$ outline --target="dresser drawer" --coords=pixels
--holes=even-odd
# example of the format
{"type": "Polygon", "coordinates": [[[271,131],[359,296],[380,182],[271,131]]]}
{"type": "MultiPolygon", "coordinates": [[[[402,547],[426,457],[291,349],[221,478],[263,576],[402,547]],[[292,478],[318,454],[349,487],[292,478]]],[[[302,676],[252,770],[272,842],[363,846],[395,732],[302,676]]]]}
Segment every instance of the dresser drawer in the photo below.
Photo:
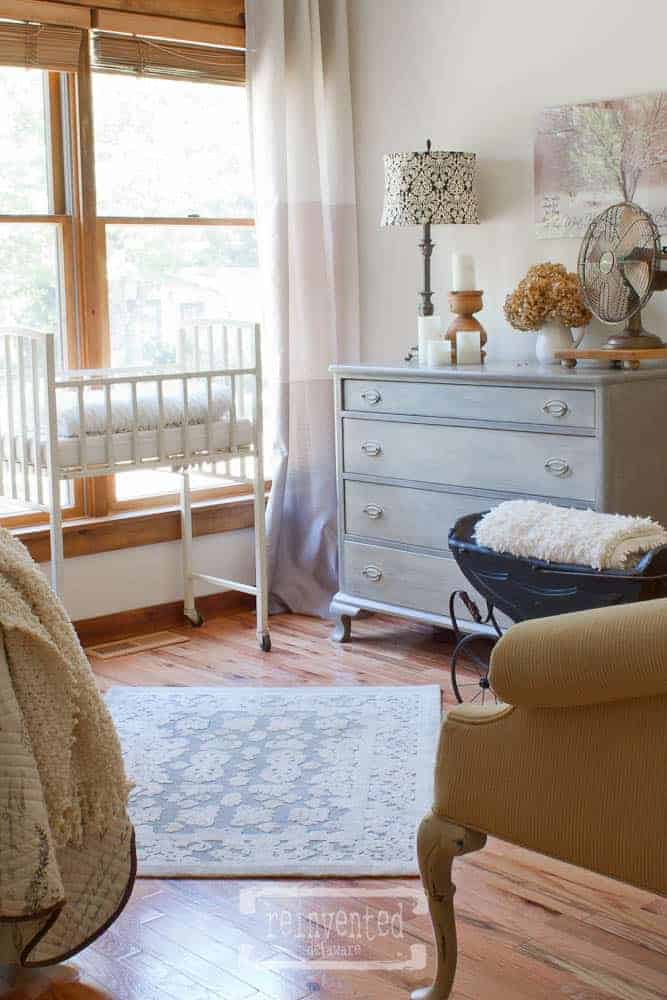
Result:
{"type": "MultiPolygon", "coordinates": [[[[343,546],[343,571],[342,590],[354,596],[386,604],[447,616],[450,593],[457,589],[464,589],[478,602],[481,611],[485,609],[485,602],[470,585],[453,558],[412,553],[375,545],[346,541],[343,546]]],[[[510,621],[501,615],[501,624],[508,625],[510,621]]],[[[468,613],[462,610],[461,617],[470,620],[468,613]]]]}
{"type": "Polygon", "coordinates": [[[344,485],[345,532],[375,540],[389,540],[409,546],[418,546],[448,551],[448,532],[458,518],[466,514],[489,509],[493,504],[486,498],[470,494],[442,493],[405,487],[352,481],[348,480],[344,485]]]}
{"type": "Polygon", "coordinates": [[[598,444],[596,438],[528,432],[380,421],[346,417],[343,421],[343,469],[348,473],[455,486],[474,490],[479,489],[594,501],[596,496],[598,444]]]}
{"type": "Polygon", "coordinates": [[[422,383],[418,382],[348,379],[343,382],[343,404],[345,410],[447,418],[468,419],[587,428],[595,428],[595,394],[593,390],[579,390],[526,387],[506,387],[485,384],[422,383]]]}

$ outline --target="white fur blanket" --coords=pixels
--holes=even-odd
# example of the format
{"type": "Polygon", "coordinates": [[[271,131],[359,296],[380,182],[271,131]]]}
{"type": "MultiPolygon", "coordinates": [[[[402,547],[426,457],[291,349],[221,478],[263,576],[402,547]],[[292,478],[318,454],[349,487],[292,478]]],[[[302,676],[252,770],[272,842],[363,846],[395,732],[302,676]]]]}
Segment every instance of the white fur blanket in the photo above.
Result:
{"type": "Polygon", "coordinates": [[[134,881],[135,865],[133,830],[126,811],[128,788],[115,729],[67,614],[23,545],[4,529],[0,531],[0,963],[32,965],[53,963],[81,949],[108,926],[124,906],[134,881]]]}
{"type": "Polygon", "coordinates": [[[477,525],[475,535],[478,543],[495,551],[552,562],[590,566],[598,570],[613,569],[626,570],[632,567],[643,554],[658,546],[667,544],[667,531],[651,518],[599,513],[594,511],[569,508],[528,500],[504,501],[483,517],[477,525]]]}

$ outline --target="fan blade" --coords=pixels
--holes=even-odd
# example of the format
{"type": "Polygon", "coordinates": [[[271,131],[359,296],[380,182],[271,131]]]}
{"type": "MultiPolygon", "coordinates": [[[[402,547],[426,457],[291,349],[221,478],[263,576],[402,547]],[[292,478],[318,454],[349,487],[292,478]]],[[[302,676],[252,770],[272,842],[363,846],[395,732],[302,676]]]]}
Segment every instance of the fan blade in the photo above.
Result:
{"type": "Polygon", "coordinates": [[[612,245],[612,243],[603,237],[602,238],[596,239],[589,248],[586,257],[586,265],[593,264],[597,265],[604,253],[610,250],[612,245]]]}
{"type": "Polygon", "coordinates": [[[623,263],[627,261],[631,261],[643,262],[650,265],[655,255],[653,249],[639,246],[635,246],[630,252],[625,254],[621,257],[619,257],[619,262],[623,263]]]}
{"type": "Polygon", "coordinates": [[[624,204],[615,219],[616,233],[616,238],[617,244],[620,244],[625,238],[629,231],[638,221],[642,221],[642,216],[639,215],[635,207],[629,204],[624,204]]]}
{"type": "Polygon", "coordinates": [[[600,318],[608,322],[620,322],[626,319],[628,312],[636,302],[636,294],[630,285],[625,282],[618,270],[613,270],[606,278],[601,296],[601,305],[600,318]]]}
{"type": "Polygon", "coordinates": [[[630,225],[619,240],[616,249],[617,256],[626,257],[637,250],[650,249],[651,245],[648,241],[649,235],[643,220],[639,219],[630,225]]]}
{"type": "Polygon", "coordinates": [[[632,288],[639,298],[643,298],[649,290],[651,279],[651,268],[645,261],[632,261],[627,259],[618,265],[622,275],[632,288]]]}
{"type": "Polygon", "coordinates": [[[598,309],[599,317],[604,320],[608,320],[609,308],[609,298],[610,300],[609,286],[607,280],[601,280],[599,290],[598,309]]]}

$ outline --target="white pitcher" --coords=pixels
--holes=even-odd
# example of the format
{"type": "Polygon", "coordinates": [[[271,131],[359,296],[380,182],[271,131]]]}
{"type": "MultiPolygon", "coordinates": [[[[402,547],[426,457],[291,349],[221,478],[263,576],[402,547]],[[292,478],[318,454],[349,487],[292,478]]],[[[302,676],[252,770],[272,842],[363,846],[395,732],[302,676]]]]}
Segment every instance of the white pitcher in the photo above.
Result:
{"type": "Polygon", "coordinates": [[[538,332],[536,343],[536,355],[538,363],[542,365],[550,365],[560,363],[555,357],[556,351],[579,347],[587,328],[581,328],[577,339],[573,337],[571,329],[559,320],[553,319],[546,322],[538,332]]]}

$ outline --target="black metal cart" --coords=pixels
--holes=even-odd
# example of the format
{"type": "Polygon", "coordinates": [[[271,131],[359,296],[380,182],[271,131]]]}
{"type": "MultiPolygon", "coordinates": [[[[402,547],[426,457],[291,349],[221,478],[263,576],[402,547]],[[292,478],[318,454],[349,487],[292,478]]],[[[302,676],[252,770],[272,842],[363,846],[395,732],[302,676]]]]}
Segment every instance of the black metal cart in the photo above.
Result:
{"type": "Polygon", "coordinates": [[[631,571],[594,570],[590,567],[550,562],[498,553],[475,542],[475,526],[485,512],[467,515],[459,519],[449,533],[449,547],[460,568],[472,586],[486,601],[484,613],[466,591],[456,591],[450,596],[449,609],[456,641],[451,668],[452,686],[458,701],[484,702],[489,698],[495,698],[488,678],[491,650],[502,634],[494,612],[500,611],[514,622],[607,606],[618,605],[667,596],[667,545],[656,548],[644,555],[631,571]],[[481,632],[466,632],[460,626],[456,611],[459,604],[464,606],[474,622],[488,628],[481,632]],[[461,671],[460,661],[465,654],[466,672],[461,671]]]}

